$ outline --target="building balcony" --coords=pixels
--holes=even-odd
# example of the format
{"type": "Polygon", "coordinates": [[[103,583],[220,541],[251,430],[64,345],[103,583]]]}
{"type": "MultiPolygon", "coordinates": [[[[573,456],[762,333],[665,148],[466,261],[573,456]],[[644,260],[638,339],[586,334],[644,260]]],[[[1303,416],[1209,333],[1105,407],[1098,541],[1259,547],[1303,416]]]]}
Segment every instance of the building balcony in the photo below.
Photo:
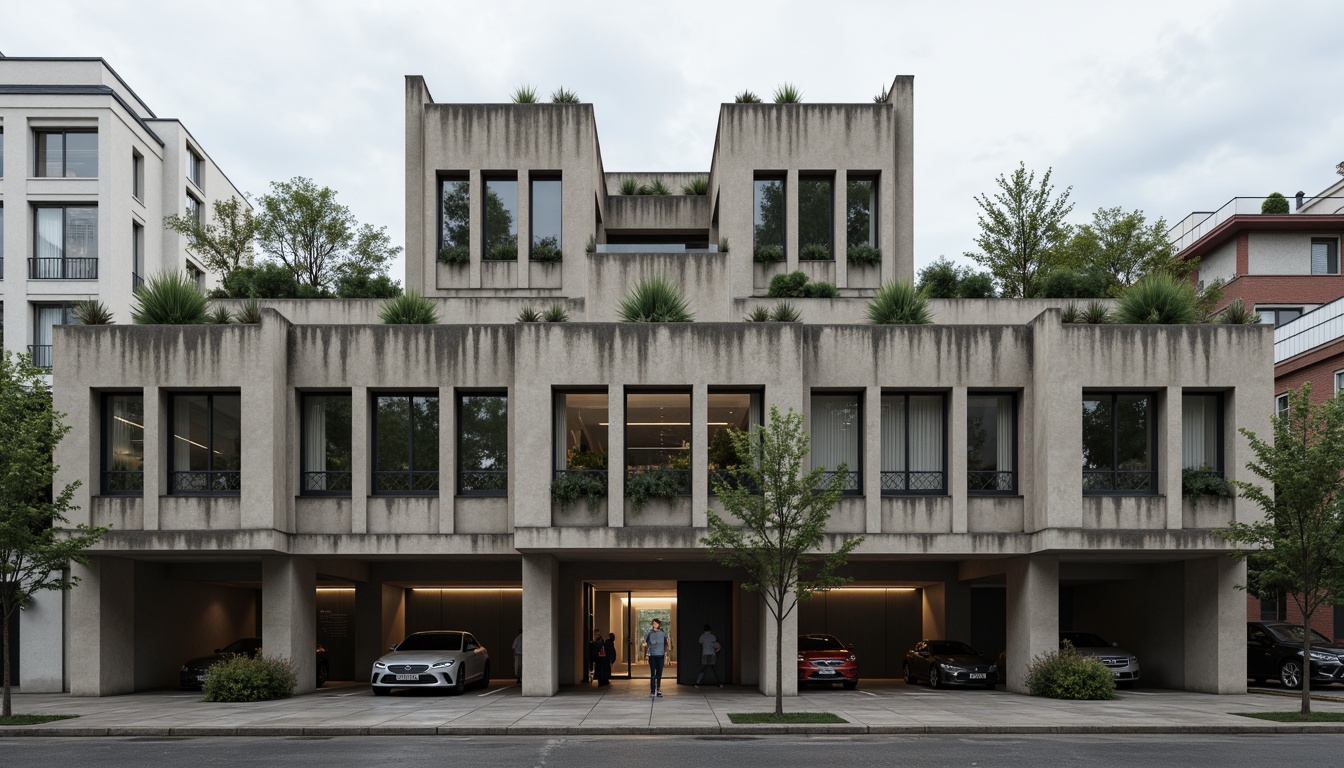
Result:
{"type": "Polygon", "coordinates": [[[49,345],[29,345],[28,350],[29,354],[33,361],[33,365],[39,368],[48,369],[52,368],[52,354],[53,346],[49,345]]]}
{"type": "Polygon", "coordinates": [[[60,279],[65,280],[96,280],[98,276],[98,257],[72,257],[68,258],[28,258],[30,280],[60,279]]]}

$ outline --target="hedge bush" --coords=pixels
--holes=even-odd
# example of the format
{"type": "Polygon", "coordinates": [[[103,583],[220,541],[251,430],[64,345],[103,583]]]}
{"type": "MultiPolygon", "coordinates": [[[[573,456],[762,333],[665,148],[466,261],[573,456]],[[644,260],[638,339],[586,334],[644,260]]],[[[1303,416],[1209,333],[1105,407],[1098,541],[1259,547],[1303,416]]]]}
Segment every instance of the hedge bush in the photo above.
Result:
{"type": "Polygon", "coordinates": [[[289,697],[293,692],[297,679],[293,666],[287,661],[273,657],[259,656],[234,655],[209,667],[203,687],[203,697],[206,702],[240,702],[265,701],[289,697]]]}
{"type": "Polygon", "coordinates": [[[1114,698],[1115,683],[1112,672],[1097,658],[1081,654],[1066,640],[1060,650],[1036,657],[1028,671],[1027,685],[1030,695],[1050,698],[1072,700],[1108,700],[1114,698]]]}

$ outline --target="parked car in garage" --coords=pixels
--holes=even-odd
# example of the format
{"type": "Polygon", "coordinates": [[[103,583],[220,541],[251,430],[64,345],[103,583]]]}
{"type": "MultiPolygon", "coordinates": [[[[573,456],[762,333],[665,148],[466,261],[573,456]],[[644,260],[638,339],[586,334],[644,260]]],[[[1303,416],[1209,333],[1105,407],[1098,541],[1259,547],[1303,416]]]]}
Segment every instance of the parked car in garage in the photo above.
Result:
{"type": "Polygon", "coordinates": [[[1130,686],[1140,679],[1139,657],[1093,633],[1069,631],[1060,633],[1060,643],[1062,648],[1065,641],[1070,642],[1081,655],[1098,658],[1112,673],[1117,685],[1130,686]]]}
{"type": "Polygon", "coordinates": [[[374,662],[370,680],[374,695],[385,695],[399,687],[442,688],[461,694],[468,684],[479,682],[483,687],[489,684],[491,671],[488,652],[471,633],[463,631],[427,631],[410,634],[400,643],[389,648],[390,652],[374,662]]]}
{"type": "Polygon", "coordinates": [[[968,685],[992,688],[998,683],[999,669],[996,662],[964,642],[950,640],[923,640],[906,653],[903,669],[906,682],[911,685],[926,679],[932,688],[956,685],[968,685]]]}
{"type": "Polygon", "coordinates": [[[832,684],[838,683],[851,690],[857,687],[859,681],[858,659],[852,644],[845,644],[833,635],[825,634],[805,634],[798,637],[798,681],[800,685],[813,683],[832,684]]]}
{"type": "MultiPolygon", "coordinates": [[[[182,689],[198,690],[203,687],[207,669],[214,664],[219,662],[232,655],[242,655],[253,657],[260,655],[263,651],[261,638],[253,638],[239,639],[222,648],[216,648],[213,654],[191,659],[184,663],[180,671],[179,684],[182,689]]],[[[316,649],[316,687],[322,687],[329,678],[329,666],[326,649],[319,645],[316,649]]]]}
{"type": "MultiPolygon", "coordinates": [[[[1303,646],[1306,630],[1303,626],[1284,622],[1249,622],[1247,629],[1247,676],[1259,685],[1270,679],[1277,679],[1287,688],[1301,688],[1303,676],[1303,646]]],[[[1332,641],[1315,630],[1311,630],[1310,670],[1312,685],[1344,682],[1344,645],[1332,641]]]]}

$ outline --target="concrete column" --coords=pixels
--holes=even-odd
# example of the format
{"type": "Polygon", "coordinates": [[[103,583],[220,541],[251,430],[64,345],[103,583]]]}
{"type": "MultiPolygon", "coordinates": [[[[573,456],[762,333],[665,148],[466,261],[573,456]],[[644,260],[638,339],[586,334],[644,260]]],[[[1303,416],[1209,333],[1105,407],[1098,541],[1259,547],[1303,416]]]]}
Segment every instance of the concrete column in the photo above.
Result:
{"type": "Polygon", "coordinates": [[[833,177],[832,194],[832,251],[835,262],[836,285],[840,288],[848,288],[847,235],[847,175],[845,169],[837,169],[833,177]]]}
{"type": "Polygon", "coordinates": [[[65,593],[58,591],[41,591],[36,594],[31,603],[19,611],[15,618],[22,641],[17,656],[19,672],[18,684],[24,693],[58,693],[64,690],[64,658],[63,649],[65,593]]]}
{"type": "Polygon", "coordinates": [[[608,441],[608,527],[624,527],[624,483],[626,471],[625,466],[624,426],[625,422],[625,395],[623,385],[614,384],[609,387],[608,441]]]}
{"type": "Polygon", "coordinates": [[[1008,689],[1013,692],[1026,693],[1026,673],[1032,657],[1058,649],[1059,577],[1059,564],[1057,555],[1031,555],[1012,559],[1008,562],[1006,572],[1007,579],[1006,608],[1007,639],[1006,654],[1008,689]]]}
{"type": "Polygon", "coordinates": [[[691,440],[692,504],[692,528],[706,528],[708,524],[708,499],[711,492],[708,471],[708,433],[707,384],[694,384],[692,394],[692,436],[691,440]]]}
{"type": "Polygon", "coordinates": [[[483,221],[484,217],[482,202],[485,194],[485,185],[482,174],[479,170],[472,170],[469,176],[469,209],[470,219],[469,234],[470,250],[469,273],[469,287],[480,288],[482,284],[482,258],[484,243],[483,221]]]}
{"type": "Polygon", "coordinates": [[[522,554],[523,675],[522,696],[550,697],[559,691],[559,671],[559,565],[554,556],[547,554],[522,554]]]}
{"type": "Polygon", "coordinates": [[[897,76],[887,99],[895,108],[895,149],[896,169],[889,203],[880,205],[883,211],[892,222],[891,229],[893,238],[884,242],[883,281],[894,278],[914,280],[914,246],[914,117],[913,76],[897,76]],[[891,256],[886,256],[888,246],[890,242],[891,256]]]}
{"type": "Polygon", "coordinates": [[[1183,446],[1183,410],[1182,389],[1178,386],[1168,386],[1166,390],[1159,425],[1158,453],[1159,492],[1165,495],[1167,512],[1166,526],[1169,530],[1183,527],[1182,492],[1183,446]]]}
{"type": "Polygon", "coordinates": [[[949,407],[947,443],[949,448],[947,459],[946,491],[951,496],[952,510],[951,529],[953,533],[964,533],[968,531],[967,449],[967,388],[963,386],[952,387],[949,407]]]}
{"type": "Polygon", "coordinates": [[[80,583],[71,591],[71,644],[75,651],[70,658],[70,690],[74,696],[104,696],[131,693],[134,689],[134,651],[135,643],[134,620],[134,564],[131,560],[108,557],[91,557],[88,565],[73,564],[72,574],[80,583]]]}
{"type": "Polygon", "coordinates": [[[390,645],[400,642],[405,634],[405,589],[388,585],[375,581],[355,583],[356,639],[355,662],[355,678],[359,680],[370,674],[372,662],[385,653],[390,645]]]}
{"type": "Polygon", "coordinates": [[[269,556],[262,559],[262,641],[265,655],[290,660],[297,674],[296,694],[312,692],[315,688],[316,664],[316,571],[314,561],[286,556],[269,556]]]}
{"type": "Polygon", "coordinates": [[[882,533],[881,454],[881,387],[871,386],[865,389],[863,396],[863,443],[861,475],[863,486],[865,510],[865,530],[869,533],[882,533]]]}
{"type": "Polygon", "coordinates": [[[799,233],[799,175],[797,169],[791,169],[786,172],[785,190],[786,218],[784,242],[786,255],[786,266],[788,271],[793,271],[799,269],[800,244],[799,233]]]}
{"type": "Polygon", "coordinates": [[[1212,556],[1185,561],[1184,689],[1191,691],[1220,694],[1241,694],[1246,692],[1246,646],[1244,638],[1246,615],[1246,595],[1235,587],[1246,584],[1246,564],[1226,556],[1212,556]]]}
{"type": "Polygon", "coordinates": [[[775,696],[776,659],[783,658],[782,688],[784,696],[796,696],[798,691],[796,667],[798,608],[794,608],[783,622],[782,656],[776,656],[776,619],[767,606],[765,599],[761,597],[759,605],[761,627],[760,638],[760,665],[759,676],[761,693],[770,696],[775,696]]]}
{"type": "Polygon", "coordinates": [[[370,431],[370,403],[368,387],[356,386],[351,389],[352,404],[351,425],[352,433],[351,438],[352,444],[351,531],[354,535],[367,533],[368,513],[368,503],[370,492],[371,475],[372,445],[370,431]]]}
{"type": "Polygon", "coordinates": [[[529,288],[530,270],[530,246],[532,238],[530,230],[530,177],[528,169],[519,169],[518,174],[518,229],[519,243],[515,285],[519,288],[529,288]]]}
{"type": "Polygon", "coordinates": [[[143,529],[147,531],[159,529],[160,498],[167,493],[167,452],[172,441],[172,425],[166,422],[166,403],[163,391],[158,386],[146,386],[143,391],[144,441],[142,450],[144,458],[142,499],[143,529]]]}
{"type": "Polygon", "coordinates": [[[454,388],[450,386],[441,386],[439,390],[439,432],[438,436],[439,458],[439,478],[438,529],[440,534],[452,534],[455,530],[455,498],[457,485],[456,442],[455,437],[457,432],[456,417],[456,404],[454,388]]]}

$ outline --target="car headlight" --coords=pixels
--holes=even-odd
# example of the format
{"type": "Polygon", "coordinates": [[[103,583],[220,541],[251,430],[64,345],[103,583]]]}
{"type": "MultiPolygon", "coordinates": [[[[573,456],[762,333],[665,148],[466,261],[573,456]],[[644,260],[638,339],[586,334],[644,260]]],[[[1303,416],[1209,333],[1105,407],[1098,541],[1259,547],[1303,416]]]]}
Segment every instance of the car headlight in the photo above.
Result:
{"type": "Polygon", "coordinates": [[[388,665],[382,661],[374,661],[373,667],[379,669],[387,669],[388,665]]]}
{"type": "Polygon", "coordinates": [[[444,661],[433,663],[430,667],[434,669],[451,667],[454,663],[453,659],[448,661],[444,661]]]}
{"type": "Polygon", "coordinates": [[[1310,653],[1310,658],[1314,661],[1335,663],[1338,659],[1335,655],[1312,650],[1310,653]]]}
{"type": "Polygon", "coordinates": [[[941,665],[943,669],[950,671],[965,671],[966,668],[962,665],[944,662],[941,665]]]}
{"type": "Polygon", "coordinates": [[[1139,660],[1137,656],[1131,656],[1128,661],[1132,664],[1138,664],[1139,660]]]}
{"type": "Polygon", "coordinates": [[[804,662],[806,661],[804,657],[800,655],[799,655],[797,660],[799,661],[797,662],[804,662]]]}
{"type": "Polygon", "coordinates": [[[857,661],[857,657],[855,654],[851,654],[848,658],[848,661],[853,662],[857,661]]]}
{"type": "Polygon", "coordinates": [[[998,671],[998,667],[995,663],[995,665],[991,665],[988,670],[988,672],[993,673],[997,673],[998,671]]]}

